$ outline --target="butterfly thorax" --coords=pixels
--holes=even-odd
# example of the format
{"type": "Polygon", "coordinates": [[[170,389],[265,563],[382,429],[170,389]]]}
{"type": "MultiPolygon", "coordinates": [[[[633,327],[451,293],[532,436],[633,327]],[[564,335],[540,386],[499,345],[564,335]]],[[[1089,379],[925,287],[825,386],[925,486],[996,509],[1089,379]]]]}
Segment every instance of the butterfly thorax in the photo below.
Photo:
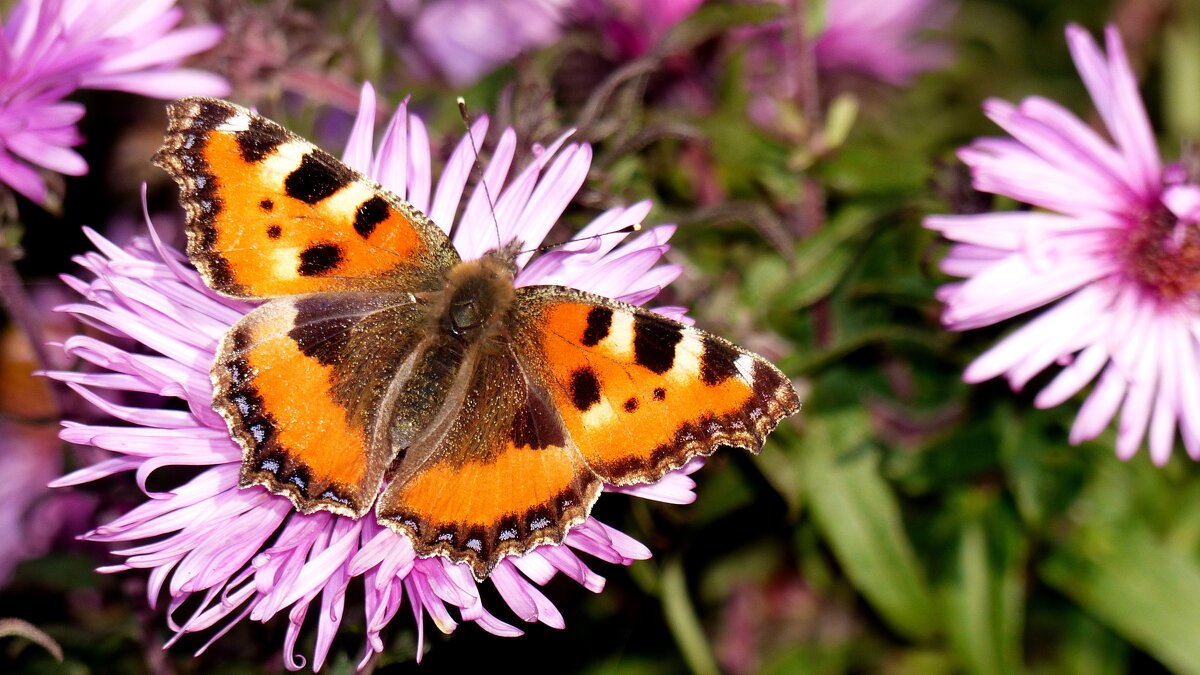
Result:
{"type": "Polygon", "coordinates": [[[480,259],[458,263],[447,272],[443,291],[424,296],[426,325],[420,332],[424,337],[392,377],[392,385],[385,399],[385,409],[390,414],[388,438],[379,440],[399,454],[395,470],[401,474],[417,470],[427,459],[427,453],[445,434],[462,409],[478,369],[491,359],[508,352],[505,329],[516,296],[512,265],[503,255],[486,255],[480,259]]]}

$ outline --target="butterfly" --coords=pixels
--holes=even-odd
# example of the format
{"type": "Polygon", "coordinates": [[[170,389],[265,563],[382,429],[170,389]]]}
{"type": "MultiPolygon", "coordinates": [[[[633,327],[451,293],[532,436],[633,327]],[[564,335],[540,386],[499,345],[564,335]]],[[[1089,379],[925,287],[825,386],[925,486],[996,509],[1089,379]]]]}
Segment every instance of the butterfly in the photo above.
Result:
{"type": "Polygon", "coordinates": [[[210,98],[185,98],[168,105],[169,128],[154,161],[178,183],[186,218],[189,257],[210,289],[228,297],[265,301],[235,323],[221,339],[212,368],[213,403],[243,451],[240,487],[261,486],[288,499],[303,513],[326,511],[356,519],[373,512],[378,523],[408,537],[417,554],[466,563],[481,582],[504,556],[521,555],[540,545],[560,543],[572,527],[587,518],[604,485],[647,484],[724,444],[759,452],[766,436],[801,404],[789,380],[767,360],[713,335],[623,302],[564,286],[514,286],[519,241],[507,242],[475,260],[462,260],[446,234],[418,209],[285,128],[238,105],[210,98]]]}

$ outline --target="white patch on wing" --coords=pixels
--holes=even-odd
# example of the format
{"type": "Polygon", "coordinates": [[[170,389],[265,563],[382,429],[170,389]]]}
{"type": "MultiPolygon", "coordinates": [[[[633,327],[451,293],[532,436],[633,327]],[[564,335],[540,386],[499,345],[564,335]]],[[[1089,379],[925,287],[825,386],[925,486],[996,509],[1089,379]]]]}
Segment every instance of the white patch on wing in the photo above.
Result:
{"type": "Polygon", "coordinates": [[[741,354],[735,361],[735,366],[739,374],[741,379],[753,386],[754,380],[754,358],[748,354],[741,354]]]}
{"type": "Polygon", "coordinates": [[[704,351],[704,344],[699,334],[695,330],[686,329],[682,331],[683,338],[675,345],[674,358],[671,370],[666,373],[667,378],[676,382],[689,383],[699,377],[701,366],[701,357],[704,351]]]}
{"type": "Polygon", "coordinates": [[[603,399],[581,414],[581,420],[585,429],[589,429],[614,423],[616,419],[616,412],[607,400],[603,399]]]}
{"type": "Polygon", "coordinates": [[[295,247],[277,247],[268,250],[267,253],[271,259],[271,266],[277,278],[282,279],[291,279],[298,276],[299,257],[302,249],[295,247]]]}
{"type": "Polygon", "coordinates": [[[251,119],[245,112],[237,112],[226,119],[215,127],[217,131],[230,132],[237,132],[249,130],[251,119]]]}
{"type": "Polygon", "coordinates": [[[256,165],[271,186],[282,190],[285,178],[298,168],[304,155],[313,149],[312,145],[304,141],[295,140],[280,145],[268,156],[261,162],[256,165]]]}
{"type": "Polygon", "coordinates": [[[353,181],[320,203],[320,208],[336,214],[347,214],[352,218],[361,204],[376,194],[370,186],[357,181],[353,181]]]}
{"type": "Polygon", "coordinates": [[[618,359],[631,361],[634,357],[633,347],[634,341],[634,316],[631,312],[619,310],[613,310],[612,319],[608,334],[600,344],[608,354],[618,359]]]}

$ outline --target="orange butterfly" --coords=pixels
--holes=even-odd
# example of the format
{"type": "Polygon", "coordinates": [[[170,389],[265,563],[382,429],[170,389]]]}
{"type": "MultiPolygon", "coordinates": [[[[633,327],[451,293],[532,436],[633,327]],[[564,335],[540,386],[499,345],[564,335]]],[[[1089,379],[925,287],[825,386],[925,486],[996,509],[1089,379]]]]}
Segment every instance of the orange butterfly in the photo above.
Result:
{"type": "Polygon", "coordinates": [[[715,336],[629,304],[563,286],[514,286],[517,240],[472,261],[462,261],[444,232],[414,207],[271,120],[225,101],[191,97],[169,105],[170,128],[155,161],[179,183],[187,216],[188,254],[212,289],[230,297],[268,300],[241,319],[223,338],[213,367],[214,405],[243,449],[240,486],[260,485],[289,498],[302,513],[324,510],[358,519],[374,508],[378,522],[409,537],[417,553],[467,563],[481,581],[502,557],[563,540],[570,528],[586,519],[604,484],[648,483],[723,444],[759,451],[767,434],[800,407],[797,395],[787,378],[766,360],[715,336]]]}

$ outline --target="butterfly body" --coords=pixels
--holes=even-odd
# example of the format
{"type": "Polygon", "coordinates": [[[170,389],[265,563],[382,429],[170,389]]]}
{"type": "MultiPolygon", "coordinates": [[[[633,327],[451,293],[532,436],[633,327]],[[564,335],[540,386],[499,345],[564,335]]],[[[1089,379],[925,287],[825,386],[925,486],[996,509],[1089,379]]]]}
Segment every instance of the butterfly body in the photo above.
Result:
{"type": "Polygon", "coordinates": [[[409,537],[417,553],[467,563],[481,580],[502,557],[563,540],[569,530],[587,517],[604,484],[648,483],[723,444],[759,451],[765,436],[800,404],[788,380],[764,359],[709,334],[629,304],[562,286],[516,286],[515,241],[474,260],[462,261],[444,233],[412,206],[278,125],[230,103],[208,99],[185,99],[171,105],[168,137],[156,160],[179,182],[188,216],[189,254],[210,287],[229,296],[266,300],[234,325],[221,341],[213,367],[214,405],[243,449],[241,483],[288,497],[302,513],[323,510],[354,518],[368,516],[409,537]]]}

